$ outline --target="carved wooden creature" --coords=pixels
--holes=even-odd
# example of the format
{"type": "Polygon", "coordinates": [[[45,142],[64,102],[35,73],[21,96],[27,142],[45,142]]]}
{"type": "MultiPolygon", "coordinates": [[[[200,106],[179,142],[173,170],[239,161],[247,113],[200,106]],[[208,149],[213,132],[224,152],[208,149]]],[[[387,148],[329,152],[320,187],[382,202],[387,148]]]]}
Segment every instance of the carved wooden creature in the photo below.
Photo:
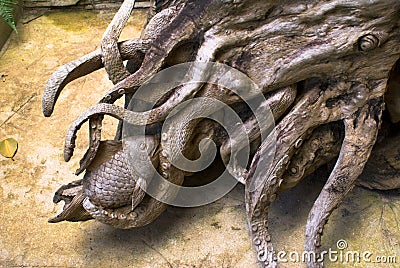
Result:
{"type": "MultiPolygon", "coordinates": [[[[332,172],[310,212],[307,223],[305,249],[318,253],[325,224],[332,212],[351,189],[364,169],[369,171],[362,185],[372,188],[387,189],[400,187],[400,174],[398,122],[400,118],[400,62],[400,0],[304,0],[294,1],[260,0],[172,0],[155,2],[141,38],[117,42],[119,35],[131,12],[133,1],[126,0],[105,33],[101,48],[61,67],[50,77],[43,96],[43,114],[50,117],[60,92],[70,81],[104,67],[114,85],[100,101],[75,120],[68,131],[63,158],[67,161],[72,157],[77,130],[88,120],[90,131],[90,147],[82,160],[77,174],[87,170],[84,179],[62,187],[56,193],[54,201],[64,200],[66,204],[62,213],[49,221],[56,222],[64,220],[77,221],[93,218],[119,228],[131,228],[148,224],[163,212],[167,206],[146,194],[141,187],[144,183],[140,176],[133,176],[121,146],[121,125],[114,141],[100,141],[103,115],[109,115],[132,124],[154,126],[144,138],[136,140],[138,151],[150,156],[153,164],[164,178],[178,185],[183,183],[186,173],[170,164],[169,157],[177,149],[170,144],[178,139],[188,158],[196,158],[198,144],[202,138],[214,138],[223,158],[228,154],[230,144],[217,125],[209,120],[195,120],[185,123],[178,137],[175,132],[161,134],[154,123],[162,123],[173,108],[183,101],[204,96],[214,98],[240,110],[243,100],[230,92],[211,84],[189,84],[178,87],[165,95],[153,109],[145,111],[133,111],[112,104],[124,95],[128,104],[131,95],[150,77],[159,71],[175,64],[192,61],[224,63],[248,75],[262,90],[276,120],[277,145],[271,172],[254,173],[254,169],[263,158],[268,144],[258,144],[260,134],[252,131],[251,142],[257,150],[249,167],[240,174],[246,186],[246,207],[251,236],[261,264],[265,267],[275,267],[277,263],[268,229],[268,208],[280,191],[293,187],[303,178],[324,164],[337,159],[332,172]],[[262,176],[263,186],[250,192],[248,182],[262,176]],[[377,140],[386,145],[379,145],[373,150],[377,140]],[[129,59],[128,68],[122,63],[129,59]]],[[[247,116],[245,124],[251,128],[256,124],[254,118],[247,116]]],[[[309,259],[308,267],[321,267],[321,263],[309,259]]],[[[177,116],[176,124],[184,124],[186,118],[177,116]]]]}

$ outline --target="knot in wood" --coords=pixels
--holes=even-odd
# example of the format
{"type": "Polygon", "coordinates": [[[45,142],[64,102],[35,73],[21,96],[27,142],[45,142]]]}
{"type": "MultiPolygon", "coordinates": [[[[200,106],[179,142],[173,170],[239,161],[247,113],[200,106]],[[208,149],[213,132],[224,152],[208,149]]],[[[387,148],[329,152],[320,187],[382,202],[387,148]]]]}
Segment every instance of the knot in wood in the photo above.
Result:
{"type": "Polygon", "coordinates": [[[376,35],[372,34],[367,34],[359,38],[358,43],[358,47],[360,51],[364,51],[364,52],[372,50],[378,47],[380,42],[379,43],[379,39],[376,35]]]}

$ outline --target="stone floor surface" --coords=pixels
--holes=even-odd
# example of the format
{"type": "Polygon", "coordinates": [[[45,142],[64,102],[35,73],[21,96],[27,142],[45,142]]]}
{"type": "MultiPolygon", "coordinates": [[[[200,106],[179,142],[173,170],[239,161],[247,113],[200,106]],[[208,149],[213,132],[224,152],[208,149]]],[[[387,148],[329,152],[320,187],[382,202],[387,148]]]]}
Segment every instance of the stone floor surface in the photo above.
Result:
{"type": "MultiPolygon", "coordinates": [[[[68,163],[64,162],[62,156],[63,143],[67,128],[78,115],[95,103],[111,85],[103,69],[73,82],[62,92],[52,117],[44,118],[41,112],[41,97],[46,81],[59,66],[99,48],[102,35],[114,14],[87,12],[45,12],[39,16],[26,15],[18,26],[18,34],[13,33],[7,48],[0,57],[0,140],[11,137],[19,141],[19,149],[13,161],[0,156],[0,267],[222,267],[258,267],[246,224],[244,202],[244,189],[240,184],[225,197],[212,204],[197,208],[170,208],[152,224],[133,230],[118,230],[94,221],[79,223],[65,222],[52,225],[46,221],[62,208],[52,203],[53,192],[61,185],[77,179],[73,174],[87,145],[87,133],[84,126],[78,136],[75,157],[68,163]]],[[[343,254],[350,251],[362,253],[368,251],[372,253],[371,260],[378,256],[396,256],[398,264],[358,263],[344,263],[340,260],[326,262],[326,267],[400,267],[400,234],[399,230],[400,210],[400,192],[378,193],[356,187],[335,212],[328,224],[323,239],[323,250],[335,250],[343,254]],[[347,242],[347,248],[341,251],[336,247],[339,240],[347,242]]],[[[282,194],[272,207],[270,215],[272,236],[277,249],[287,252],[288,263],[282,263],[281,267],[303,267],[302,262],[291,262],[289,257],[296,258],[296,252],[301,256],[307,215],[326,178],[321,175],[304,181],[294,189],[282,194]]],[[[145,11],[137,10],[133,15],[121,38],[126,39],[138,36],[146,17],[145,11]]],[[[104,127],[105,137],[111,138],[116,124],[115,120],[107,119],[104,127]]]]}

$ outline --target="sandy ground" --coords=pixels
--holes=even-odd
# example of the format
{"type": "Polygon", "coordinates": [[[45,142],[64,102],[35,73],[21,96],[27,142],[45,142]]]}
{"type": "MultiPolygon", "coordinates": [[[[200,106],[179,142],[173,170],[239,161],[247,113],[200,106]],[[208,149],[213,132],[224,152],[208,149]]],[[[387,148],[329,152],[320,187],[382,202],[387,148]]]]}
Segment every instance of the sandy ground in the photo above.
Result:
{"type": "MultiPolygon", "coordinates": [[[[251,245],[245,217],[243,186],[239,185],[225,197],[214,203],[203,207],[186,209],[171,207],[152,224],[133,230],[118,230],[94,221],[79,223],[66,222],[54,224],[46,223],[62,206],[51,203],[54,192],[61,185],[77,179],[73,174],[87,145],[87,133],[84,126],[78,137],[75,157],[66,164],[61,157],[65,133],[72,121],[87,108],[94,104],[111,85],[103,70],[72,82],[62,93],[51,118],[44,118],[41,112],[41,96],[47,79],[59,66],[98,48],[104,30],[112,18],[112,14],[102,14],[86,12],[49,12],[31,21],[32,17],[25,17],[18,26],[19,35],[13,33],[8,48],[0,58],[0,140],[13,136],[19,143],[19,149],[13,161],[0,156],[0,266],[7,267],[226,267],[257,267],[255,254],[251,245]]],[[[323,250],[337,250],[337,240],[346,240],[348,247],[340,252],[372,252],[371,260],[378,256],[397,256],[397,264],[357,263],[344,263],[340,260],[327,263],[326,267],[400,267],[400,235],[398,221],[400,217],[400,196],[398,192],[386,193],[376,193],[356,187],[335,212],[328,224],[323,239],[323,250]]],[[[296,188],[281,195],[272,208],[270,216],[272,236],[278,250],[286,250],[288,262],[290,251],[296,251],[301,255],[307,215],[326,178],[321,175],[305,181],[296,188]]],[[[145,17],[144,10],[135,12],[121,39],[138,36],[145,17]]],[[[104,130],[106,138],[112,136],[116,121],[107,118],[104,130]]],[[[282,267],[303,267],[300,262],[282,263],[282,267]]],[[[293,259],[297,253],[290,253],[293,259]]]]}

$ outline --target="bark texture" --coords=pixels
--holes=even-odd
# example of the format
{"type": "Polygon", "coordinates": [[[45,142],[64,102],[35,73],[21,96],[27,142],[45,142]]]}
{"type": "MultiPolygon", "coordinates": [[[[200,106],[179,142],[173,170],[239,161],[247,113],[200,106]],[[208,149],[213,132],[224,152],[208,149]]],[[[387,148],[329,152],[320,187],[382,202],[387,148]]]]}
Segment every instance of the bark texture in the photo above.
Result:
{"type": "MultiPolygon", "coordinates": [[[[318,254],[324,227],[331,213],[353,187],[365,169],[369,174],[360,184],[370,188],[391,189],[400,187],[400,172],[398,138],[398,122],[400,118],[399,62],[400,54],[400,2],[396,0],[366,0],[297,1],[249,0],[155,1],[149,13],[149,20],[140,39],[116,43],[135,2],[126,0],[104,35],[101,49],[84,56],[59,68],[48,81],[43,97],[43,114],[50,117],[60,92],[70,81],[104,67],[114,85],[97,104],[91,107],[73,122],[67,133],[64,154],[66,162],[72,157],[77,130],[89,120],[90,136],[90,147],[84,156],[77,174],[86,170],[84,179],[62,187],[56,193],[54,202],[65,201],[64,211],[50,221],[95,219],[119,228],[131,228],[148,224],[164,211],[167,206],[144,193],[145,182],[126,163],[120,142],[122,123],[117,132],[116,141],[101,141],[101,123],[105,114],[135,125],[148,125],[149,129],[145,139],[133,139],[140,153],[150,157],[159,174],[174,184],[182,184],[186,173],[170,163],[181,149],[189,159],[197,159],[199,142],[206,137],[215,140],[223,160],[228,158],[232,144],[240,144],[245,137],[234,135],[230,140],[219,126],[207,119],[188,121],[184,113],[173,118],[176,128],[161,134],[159,126],[175,106],[189,99],[203,97],[213,98],[231,106],[242,116],[253,150],[251,165],[236,170],[236,175],[246,186],[246,210],[252,238],[260,264],[266,267],[276,267],[278,263],[268,229],[268,208],[280,192],[295,186],[303,178],[328,162],[337,161],[332,172],[309,214],[306,232],[305,249],[318,254]],[[149,110],[142,110],[139,103],[134,110],[126,108],[131,96],[148,79],[159,71],[173,65],[191,61],[224,63],[245,73],[262,89],[267,101],[261,105],[269,105],[276,122],[276,152],[272,162],[272,171],[254,172],[268,155],[269,139],[260,143],[260,135],[255,118],[248,113],[242,99],[225,89],[211,84],[193,83],[177,87],[160,98],[156,106],[149,110]],[[250,182],[255,180],[264,182],[254,191],[250,190],[250,182]],[[113,102],[125,95],[125,107],[115,106],[113,102]],[[127,67],[122,63],[129,59],[127,67]]],[[[307,262],[309,267],[321,267],[323,263],[311,258],[307,262]]],[[[208,74],[192,71],[188,75],[202,77],[208,74]]],[[[212,105],[202,105],[200,109],[212,111],[212,105]]],[[[149,98],[159,97],[157,92],[149,92],[149,98]]],[[[142,172],[151,172],[144,164],[142,172]]]]}

